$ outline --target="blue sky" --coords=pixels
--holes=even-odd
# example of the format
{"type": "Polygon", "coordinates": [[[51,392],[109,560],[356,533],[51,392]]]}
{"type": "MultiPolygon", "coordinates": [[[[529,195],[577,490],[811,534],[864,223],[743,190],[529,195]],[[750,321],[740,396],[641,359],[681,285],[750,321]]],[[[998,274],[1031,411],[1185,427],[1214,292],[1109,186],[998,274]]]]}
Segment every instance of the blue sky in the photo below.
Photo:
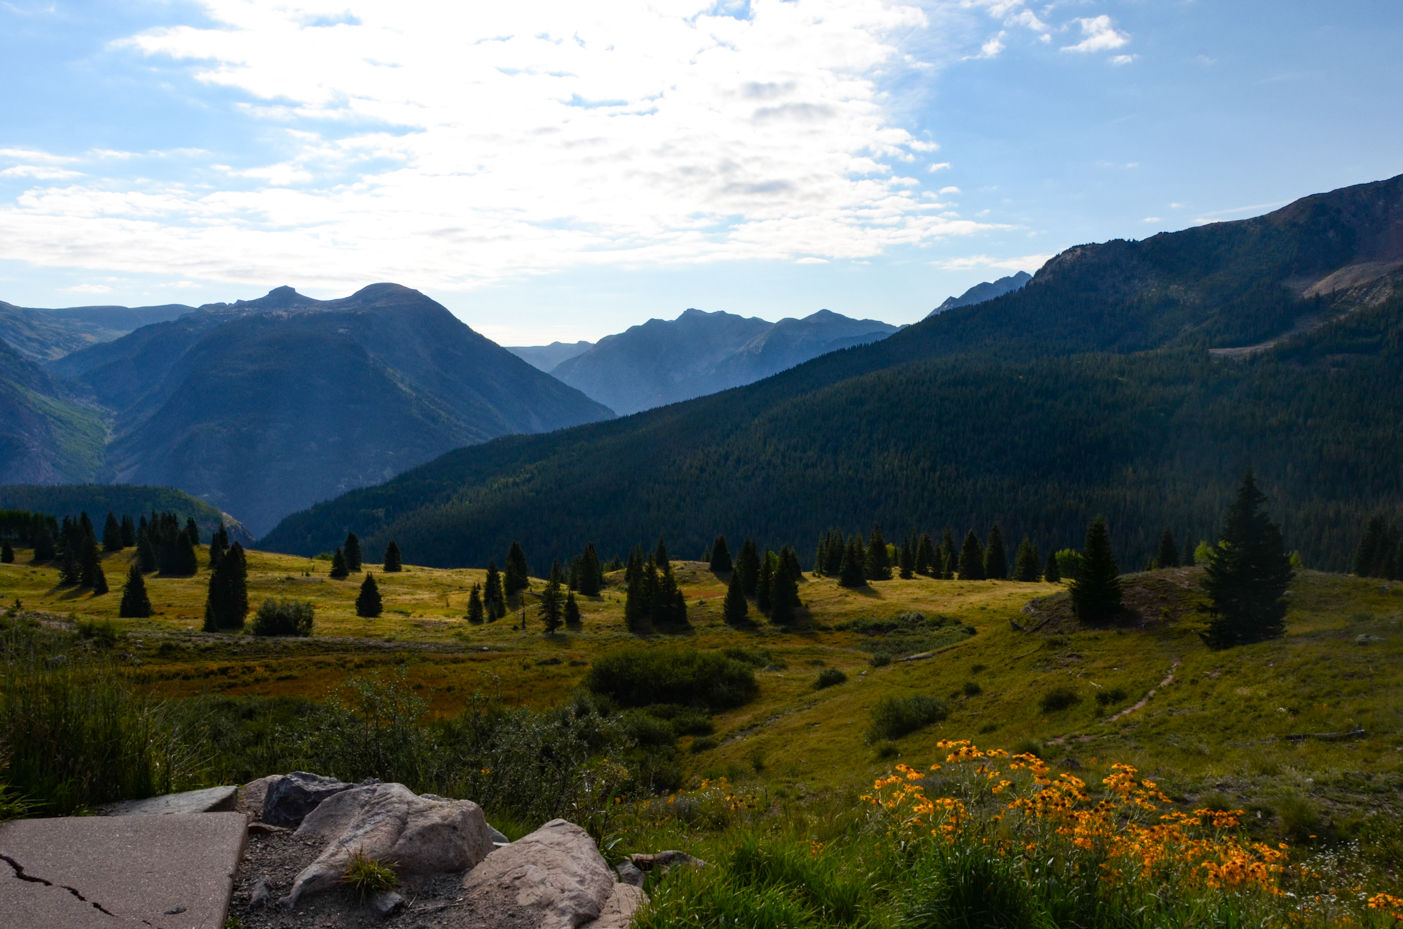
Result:
{"type": "Polygon", "coordinates": [[[1254,215],[1310,193],[1403,173],[1403,7],[1394,0],[1340,3],[955,0],[927,2],[792,0],[473,4],[224,0],[92,4],[6,0],[0,4],[0,299],[24,305],[191,303],[252,297],[284,283],[317,297],[341,296],[372,281],[393,280],[424,291],[504,345],[593,338],[693,306],[776,319],[827,308],[853,316],[912,323],[953,292],[1039,263],[1066,246],[1254,215]]]}

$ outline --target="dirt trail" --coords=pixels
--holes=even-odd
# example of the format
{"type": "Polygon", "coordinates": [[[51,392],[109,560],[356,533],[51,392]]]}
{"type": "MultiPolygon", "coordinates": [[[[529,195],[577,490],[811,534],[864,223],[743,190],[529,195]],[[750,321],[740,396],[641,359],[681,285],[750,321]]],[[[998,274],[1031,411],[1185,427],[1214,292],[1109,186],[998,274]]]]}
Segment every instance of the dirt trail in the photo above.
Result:
{"type": "Polygon", "coordinates": [[[1180,666],[1180,661],[1175,660],[1167,676],[1160,684],[1148,691],[1142,699],[1106,720],[1107,723],[1115,722],[1145,707],[1156,692],[1172,683],[1174,678],[1174,671],[1180,666]]]}

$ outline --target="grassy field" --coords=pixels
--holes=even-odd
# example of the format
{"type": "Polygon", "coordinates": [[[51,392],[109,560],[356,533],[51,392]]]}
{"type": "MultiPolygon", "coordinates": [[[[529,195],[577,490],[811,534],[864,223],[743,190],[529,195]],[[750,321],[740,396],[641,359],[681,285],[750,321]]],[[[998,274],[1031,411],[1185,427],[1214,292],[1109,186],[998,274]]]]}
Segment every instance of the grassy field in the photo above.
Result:
{"type": "MultiPolygon", "coordinates": [[[[685,634],[649,637],[651,643],[768,651],[757,700],[715,717],[716,733],[694,751],[682,740],[688,776],[760,781],[797,797],[866,782],[899,760],[919,765],[936,759],[940,739],[971,738],[983,746],[1037,751],[1072,771],[1112,759],[1137,765],[1180,801],[1232,804],[1305,839],[1395,804],[1403,784],[1403,653],[1403,585],[1304,571],[1294,584],[1286,639],[1221,653],[1200,643],[1196,568],[1125,576],[1137,622],[1127,629],[1085,630],[1072,620],[1060,585],[896,579],[849,591],[828,579],[808,579],[800,587],[808,621],[802,630],[782,630],[761,620],[751,629],[728,628],[719,617],[726,585],[698,563],[678,562],[674,567],[687,600],[692,629],[685,634]],[[935,695],[949,704],[949,718],[893,743],[867,744],[869,712],[883,696],[935,695]],[[894,617],[916,610],[932,621],[913,629],[881,631],[894,617]],[[844,671],[847,682],[815,690],[814,679],[826,667],[844,671]],[[876,653],[898,657],[875,667],[876,653]]],[[[161,696],[326,696],[352,674],[399,668],[436,714],[456,713],[475,690],[499,695],[510,703],[542,708],[557,704],[582,684],[593,656],[635,640],[622,626],[623,594],[614,575],[600,598],[581,598],[582,629],[547,637],[531,595],[524,608],[495,623],[473,626],[463,618],[469,588],[484,572],[407,567],[401,574],[375,572],[386,605],[382,617],[364,620],[353,612],[361,577],[331,581],[326,562],[259,552],[248,553],[250,603],[283,596],[316,604],[315,634],[302,641],[200,632],[208,574],[146,581],[157,615],[142,621],[115,618],[129,553],[109,555],[103,565],[114,589],[102,598],[58,587],[56,570],[29,564],[29,552],[19,550],[16,564],[0,565],[0,598],[59,621],[112,623],[138,684],[161,696]]]]}

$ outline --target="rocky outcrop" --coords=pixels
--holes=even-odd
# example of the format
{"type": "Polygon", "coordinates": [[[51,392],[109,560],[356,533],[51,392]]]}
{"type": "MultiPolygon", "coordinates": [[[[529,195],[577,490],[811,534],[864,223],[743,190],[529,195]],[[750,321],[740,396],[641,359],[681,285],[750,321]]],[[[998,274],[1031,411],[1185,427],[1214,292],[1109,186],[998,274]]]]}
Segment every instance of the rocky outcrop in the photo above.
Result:
{"type": "Polygon", "coordinates": [[[270,779],[262,786],[265,792],[261,820],[271,825],[295,828],[301,824],[304,818],[330,797],[350,789],[352,785],[330,777],[300,771],[270,779]]]}

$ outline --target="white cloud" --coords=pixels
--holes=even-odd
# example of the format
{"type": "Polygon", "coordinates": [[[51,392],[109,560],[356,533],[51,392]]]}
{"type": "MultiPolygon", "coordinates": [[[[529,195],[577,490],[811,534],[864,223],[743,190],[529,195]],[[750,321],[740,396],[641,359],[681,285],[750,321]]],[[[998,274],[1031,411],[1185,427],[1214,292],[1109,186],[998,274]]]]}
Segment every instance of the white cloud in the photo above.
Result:
{"type": "Polygon", "coordinates": [[[106,285],[96,284],[83,284],[64,288],[69,291],[79,293],[102,294],[111,292],[112,288],[106,285]]]}
{"type": "Polygon", "coordinates": [[[932,163],[927,170],[932,173],[951,168],[951,163],[949,162],[932,163]]]}
{"type": "MultiPolygon", "coordinates": [[[[200,0],[210,25],[154,29],[119,43],[152,58],[183,64],[205,84],[243,96],[243,112],[269,141],[267,163],[240,163],[220,152],[159,182],[94,171],[88,180],[34,186],[0,209],[0,229],[9,257],[45,265],[111,268],[223,281],[297,280],[307,287],[335,288],[380,279],[450,290],[573,266],[811,257],[858,259],[987,227],[935,214],[901,164],[938,146],[912,136],[891,113],[878,81],[907,64],[897,42],[931,24],[922,9],[896,0],[756,0],[723,16],[712,0],[685,0],[422,5],[372,0],[200,0]]],[[[116,172],[125,154],[102,150],[91,155],[116,172]]]]}
{"type": "Polygon", "coordinates": [[[55,180],[82,176],[80,172],[44,165],[17,165],[0,171],[0,177],[25,177],[40,180],[55,180]]]}
{"type": "Polygon", "coordinates": [[[1094,17],[1079,18],[1072,21],[1080,26],[1083,37],[1082,41],[1074,45],[1062,46],[1062,51],[1085,53],[1114,50],[1121,47],[1129,42],[1129,36],[1114,29],[1112,18],[1106,14],[1094,17]]]}
{"type": "Polygon", "coordinates": [[[1157,223],[1162,222],[1162,218],[1155,216],[1148,216],[1143,219],[1142,222],[1147,223],[1157,223]]]}
{"type": "Polygon", "coordinates": [[[938,267],[945,270],[967,270],[986,267],[1010,271],[1026,271],[1033,273],[1054,256],[1046,253],[1009,258],[997,258],[985,255],[976,255],[942,261],[933,263],[938,267]]]}
{"type": "Polygon", "coordinates": [[[1132,54],[1126,54],[1124,55],[1117,55],[1109,59],[1110,64],[1119,66],[1131,63],[1136,60],[1137,56],[1132,54]]]}
{"type": "Polygon", "coordinates": [[[819,258],[810,256],[798,259],[796,263],[805,265],[812,264],[825,264],[829,263],[827,259],[819,258]]]}

